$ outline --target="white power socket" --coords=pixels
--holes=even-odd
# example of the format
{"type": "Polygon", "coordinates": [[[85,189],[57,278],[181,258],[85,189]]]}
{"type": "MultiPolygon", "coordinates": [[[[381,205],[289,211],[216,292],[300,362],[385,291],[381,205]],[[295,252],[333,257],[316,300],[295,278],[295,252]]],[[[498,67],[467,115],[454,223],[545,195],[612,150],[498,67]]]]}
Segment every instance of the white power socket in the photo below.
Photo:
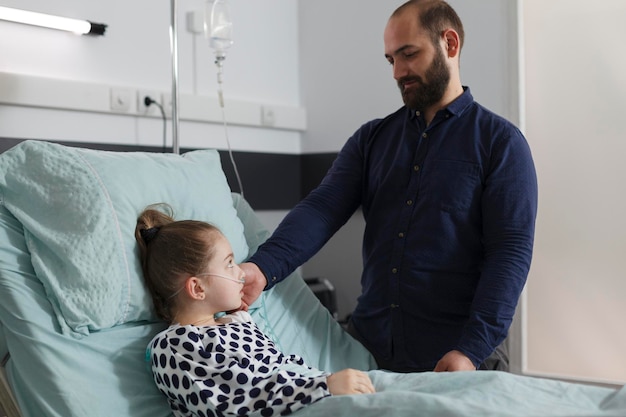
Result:
{"type": "Polygon", "coordinates": [[[148,97],[153,100],[161,104],[161,95],[158,91],[150,90],[137,90],[137,113],[140,115],[159,115],[160,111],[156,105],[146,105],[145,101],[146,97],[148,97]]]}
{"type": "Polygon", "coordinates": [[[275,111],[272,107],[268,106],[261,106],[261,125],[264,126],[269,127],[273,127],[276,123],[276,116],[275,111]]]}
{"type": "Polygon", "coordinates": [[[187,24],[187,30],[192,33],[197,34],[203,34],[205,30],[204,25],[204,21],[205,19],[203,11],[191,11],[186,14],[187,24]]]}
{"type": "Polygon", "coordinates": [[[130,110],[132,93],[129,88],[111,88],[110,95],[110,109],[115,112],[127,112],[130,110]]]}

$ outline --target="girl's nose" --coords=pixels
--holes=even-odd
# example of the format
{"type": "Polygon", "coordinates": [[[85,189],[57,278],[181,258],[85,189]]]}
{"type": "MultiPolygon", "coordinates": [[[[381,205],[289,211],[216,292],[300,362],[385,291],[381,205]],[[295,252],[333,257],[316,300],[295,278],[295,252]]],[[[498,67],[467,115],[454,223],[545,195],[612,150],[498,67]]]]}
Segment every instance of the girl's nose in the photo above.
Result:
{"type": "Polygon", "coordinates": [[[238,277],[241,279],[245,278],[245,274],[243,270],[240,268],[238,264],[237,263],[238,277]]]}

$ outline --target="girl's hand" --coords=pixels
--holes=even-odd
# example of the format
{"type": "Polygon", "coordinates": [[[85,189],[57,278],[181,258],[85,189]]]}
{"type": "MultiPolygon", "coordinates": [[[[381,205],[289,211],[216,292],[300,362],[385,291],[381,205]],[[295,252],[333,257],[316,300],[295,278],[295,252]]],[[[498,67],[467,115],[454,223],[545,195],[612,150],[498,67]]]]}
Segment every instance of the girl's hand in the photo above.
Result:
{"type": "Polygon", "coordinates": [[[369,376],[364,372],[352,369],[345,369],[330,375],[327,379],[329,390],[332,395],[368,394],[374,394],[375,390],[369,376]]]}

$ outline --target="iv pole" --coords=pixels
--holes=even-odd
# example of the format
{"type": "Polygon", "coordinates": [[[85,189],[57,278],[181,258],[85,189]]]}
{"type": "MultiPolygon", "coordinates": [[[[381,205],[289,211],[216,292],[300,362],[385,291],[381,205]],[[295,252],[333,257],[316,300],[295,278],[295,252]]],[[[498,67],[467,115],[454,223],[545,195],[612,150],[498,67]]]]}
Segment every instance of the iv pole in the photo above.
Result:
{"type": "Polygon", "coordinates": [[[179,139],[178,135],[179,129],[179,118],[178,107],[179,103],[178,80],[178,63],[177,18],[177,0],[171,0],[171,6],[170,15],[171,19],[170,26],[170,41],[172,73],[172,92],[171,96],[172,102],[172,133],[173,147],[172,152],[179,155],[179,139]]]}

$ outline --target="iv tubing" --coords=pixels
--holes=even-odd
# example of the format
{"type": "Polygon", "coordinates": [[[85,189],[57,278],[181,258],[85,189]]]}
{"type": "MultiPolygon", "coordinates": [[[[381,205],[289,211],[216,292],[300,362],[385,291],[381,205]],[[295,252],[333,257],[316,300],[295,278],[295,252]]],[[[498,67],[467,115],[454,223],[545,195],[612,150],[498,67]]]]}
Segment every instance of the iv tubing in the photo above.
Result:
{"type": "Polygon", "coordinates": [[[225,114],[223,95],[222,86],[222,63],[223,59],[218,57],[215,62],[218,68],[217,78],[218,84],[218,97],[222,115],[222,119],[224,128],[226,141],[228,146],[228,151],[231,162],[232,163],[237,180],[241,196],[244,197],[244,192],[241,179],[234,159],[228,133],[228,129],[225,114]]]}

